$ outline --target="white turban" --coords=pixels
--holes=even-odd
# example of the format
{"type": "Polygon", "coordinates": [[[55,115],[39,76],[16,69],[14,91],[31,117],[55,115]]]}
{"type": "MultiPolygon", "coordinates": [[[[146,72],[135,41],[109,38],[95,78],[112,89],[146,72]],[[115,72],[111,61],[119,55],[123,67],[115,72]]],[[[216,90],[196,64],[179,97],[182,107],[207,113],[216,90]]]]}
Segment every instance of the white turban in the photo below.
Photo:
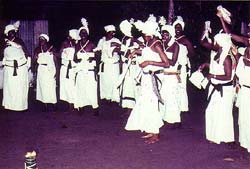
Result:
{"type": "Polygon", "coordinates": [[[171,25],[164,25],[163,27],[162,25],[161,31],[165,31],[170,32],[168,33],[172,36],[170,37],[175,37],[175,30],[173,26],[171,25]]]}
{"type": "Polygon", "coordinates": [[[182,18],[178,17],[177,19],[173,24],[174,28],[177,24],[180,24],[183,30],[184,30],[185,24],[182,18]]]}
{"type": "Polygon", "coordinates": [[[69,30],[69,35],[72,39],[77,40],[79,40],[79,31],[76,29],[73,29],[69,30]]]}
{"type": "Polygon", "coordinates": [[[132,37],[131,32],[132,25],[131,24],[128,20],[125,20],[121,22],[119,26],[122,33],[127,36],[130,37],[132,37]]]}
{"type": "Polygon", "coordinates": [[[138,21],[134,22],[135,27],[140,31],[142,31],[144,24],[141,20],[136,20],[138,21]]]}
{"type": "Polygon", "coordinates": [[[84,31],[85,29],[88,34],[89,34],[88,22],[87,21],[85,18],[81,18],[82,27],[80,27],[78,31],[79,31],[80,34],[80,31],[84,29],[84,31]]]}
{"type": "Polygon", "coordinates": [[[108,25],[104,27],[105,31],[108,32],[112,31],[116,31],[115,26],[113,25],[108,25]]]}
{"type": "Polygon", "coordinates": [[[49,42],[49,36],[45,34],[40,34],[39,37],[40,39],[40,37],[43,38],[48,42],[49,42]]]}
{"type": "Polygon", "coordinates": [[[223,33],[219,33],[215,35],[214,40],[219,46],[224,47],[231,47],[232,44],[231,37],[229,34],[223,33]]]}
{"type": "Polygon", "coordinates": [[[153,35],[155,36],[157,35],[158,37],[159,32],[157,31],[158,29],[158,23],[156,22],[150,21],[146,21],[143,26],[142,31],[142,33],[146,35],[153,36],[153,35]]]}
{"type": "Polygon", "coordinates": [[[16,33],[17,31],[18,30],[20,25],[20,21],[16,21],[14,24],[10,24],[5,27],[4,34],[7,35],[8,35],[8,32],[12,30],[15,30],[16,33]]]}
{"type": "Polygon", "coordinates": [[[171,25],[164,25],[163,27],[162,25],[161,31],[166,31],[170,34],[171,38],[169,42],[167,43],[171,46],[175,41],[175,37],[174,39],[175,35],[175,30],[173,26],[171,25]]]}

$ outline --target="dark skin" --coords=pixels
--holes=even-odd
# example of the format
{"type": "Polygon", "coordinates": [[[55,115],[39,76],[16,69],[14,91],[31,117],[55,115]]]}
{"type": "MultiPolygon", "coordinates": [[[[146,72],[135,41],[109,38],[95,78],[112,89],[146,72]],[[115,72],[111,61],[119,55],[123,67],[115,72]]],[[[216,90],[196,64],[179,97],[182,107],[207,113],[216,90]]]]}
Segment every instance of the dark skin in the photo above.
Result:
{"type": "MultiPolygon", "coordinates": [[[[164,67],[169,67],[169,61],[163,49],[163,47],[160,41],[158,41],[158,38],[150,36],[148,36],[144,35],[143,37],[147,45],[147,46],[151,46],[151,48],[154,52],[158,53],[162,61],[161,62],[151,61],[146,61],[142,62],[139,66],[143,68],[149,65],[159,66],[164,67]],[[151,44],[155,43],[154,44],[154,45],[151,44]]],[[[152,144],[159,141],[159,134],[153,133],[149,133],[141,137],[142,138],[149,139],[144,142],[147,144],[152,144]]],[[[141,50],[135,50],[128,56],[131,58],[132,58],[134,54],[141,54],[141,50]]]]}
{"type": "Polygon", "coordinates": [[[172,59],[169,59],[169,63],[172,67],[173,66],[176,64],[178,58],[179,50],[179,45],[175,42],[170,46],[168,46],[168,44],[171,39],[171,34],[170,36],[169,32],[165,31],[162,31],[162,39],[166,52],[174,53],[173,54],[172,59]]]}
{"type": "Polygon", "coordinates": [[[182,26],[180,24],[176,24],[178,25],[175,25],[176,41],[181,44],[186,46],[188,51],[188,56],[189,58],[193,58],[193,57],[195,54],[194,49],[192,44],[187,38],[184,34],[182,26]]]}
{"type": "MultiPolygon", "coordinates": [[[[77,58],[76,54],[78,51],[83,52],[93,52],[93,49],[96,47],[95,44],[90,41],[88,41],[88,34],[86,30],[84,29],[82,29],[79,34],[80,38],[81,38],[76,45],[76,50],[74,60],[77,62],[81,61],[78,59],[77,58]],[[84,46],[86,47],[83,47],[84,46]]],[[[91,60],[95,60],[95,58],[90,58],[90,60],[93,59],[91,60]]]]}
{"type": "MultiPolygon", "coordinates": [[[[225,71],[224,75],[216,75],[216,78],[214,74],[208,74],[207,78],[210,80],[212,78],[219,80],[225,80],[223,81],[231,80],[232,72],[232,60],[230,55],[227,55],[223,63],[224,67],[224,73],[225,71]]],[[[222,51],[222,47],[221,47],[217,44],[213,45],[216,46],[213,48],[218,48],[218,52],[214,59],[217,60],[220,55],[222,51]]],[[[202,64],[199,68],[201,70],[202,70],[207,67],[209,67],[209,64],[207,63],[202,64]]],[[[219,60],[218,61],[219,63],[219,60]]]]}
{"type": "Polygon", "coordinates": [[[238,42],[241,43],[242,43],[246,46],[249,46],[250,44],[250,30],[248,30],[247,37],[245,36],[241,36],[231,33],[231,32],[227,25],[223,19],[222,15],[220,11],[218,11],[217,15],[219,18],[222,25],[223,29],[226,33],[231,34],[232,38],[233,39],[238,42]]]}
{"type": "Polygon", "coordinates": [[[69,35],[66,40],[62,43],[60,50],[60,52],[61,54],[64,48],[73,47],[76,45],[76,40],[72,39],[69,35]]]}
{"type": "Polygon", "coordinates": [[[39,46],[35,48],[34,55],[34,60],[35,66],[34,64],[33,70],[36,71],[37,69],[38,63],[37,65],[38,54],[43,52],[47,52],[47,51],[52,53],[53,54],[53,58],[56,66],[57,68],[57,60],[55,56],[55,50],[52,45],[51,47],[49,44],[44,38],[40,37],[39,40],[39,46]]]}
{"type": "MultiPolygon", "coordinates": [[[[11,30],[10,32],[9,30],[7,37],[6,36],[7,39],[16,43],[22,46],[22,48],[25,54],[26,58],[29,56],[28,51],[25,44],[24,43],[22,39],[18,38],[15,30],[11,30]]],[[[9,46],[7,45],[9,44],[5,43],[5,47],[9,46]]]]}

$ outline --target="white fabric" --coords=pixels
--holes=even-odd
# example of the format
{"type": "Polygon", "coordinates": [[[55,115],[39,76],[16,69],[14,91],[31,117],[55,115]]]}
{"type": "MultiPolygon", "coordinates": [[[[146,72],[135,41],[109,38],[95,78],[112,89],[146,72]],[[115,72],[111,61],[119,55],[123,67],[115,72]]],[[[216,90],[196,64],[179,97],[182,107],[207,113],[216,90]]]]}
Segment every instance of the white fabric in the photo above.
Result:
{"type": "MultiPolygon", "coordinates": [[[[149,74],[144,74],[146,73],[142,74],[141,85],[141,91],[139,96],[136,102],[136,104],[131,113],[128,119],[127,123],[125,127],[126,130],[139,130],[143,132],[144,131],[147,133],[153,133],[158,134],[160,129],[163,125],[162,117],[160,112],[158,109],[158,99],[153,90],[151,75],[149,74]]],[[[155,53],[149,47],[145,47],[142,52],[142,57],[146,58],[142,60],[148,60],[148,58],[152,58],[152,54],[153,55],[157,57],[154,57],[153,61],[157,61],[160,60],[160,55],[156,56],[155,53]]]]}
{"type": "Polygon", "coordinates": [[[150,36],[154,36],[158,35],[157,32],[158,27],[158,23],[156,22],[150,21],[146,21],[143,26],[142,31],[143,34],[150,36]]]}
{"type": "Polygon", "coordinates": [[[122,33],[127,36],[130,37],[132,37],[131,32],[132,25],[131,24],[128,20],[125,20],[121,22],[119,26],[122,33]]]}
{"type": "Polygon", "coordinates": [[[69,31],[69,35],[72,39],[77,40],[81,39],[79,37],[79,31],[76,29],[72,29],[70,30],[69,31]]]}
{"type": "MultiPolygon", "coordinates": [[[[176,123],[181,122],[181,118],[180,116],[181,112],[180,107],[180,101],[178,97],[179,94],[177,93],[179,92],[178,87],[178,82],[177,75],[164,75],[163,77],[161,90],[160,91],[162,97],[164,101],[164,104],[160,104],[160,108],[162,115],[163,120],[169,123],[176,123]]],[[[177,72],[177,64],[164,69],[165,72],[177,72]]],[[[166,53],[168,59],[172,59],[172,57],[173,53],[167,52],[166,53]]]]}
{"type": "Polygon", "coordinates": [[[185,24],[182,20],[177,19],[173,24],[174,28],[177,24],[180,24],[182,28],[182,30],[184,30],[185,24]]]}
{"type": "Polygon", "coordinates": [[[49,36],[45,34],[41,34],[38,36],[44,38],[48,43],[49,41],[49,36]]]}
{"type": "Polygon", "coordinates": [[[108,25],[104,27],[105,31],[108,32],[112,31],[116,31],[115,26],[113,25],[108,25]]]}
{"type": "Polygon", "coordinates": [[[223,20],[229,24],[231,24],[231,17],[230,19],[231,15],[231,14],[227,9],[223,8],[220,4],[217,8],[217,10],[221,12],[223,20]]]}
{"type": "Polygon", "coordinates": [[[189,81],[195,86],[199,89],[203,88],[202,87],[202,82],[203,82],[205,78],[201,72],[199,71],[201,70],[196,70],[198,71],[193,72],[189,78],[189,81]]]}
{"type": "Polygon", "coordinates": [[[89,62],[88,59],[94,57],[94,53],[90,52],[78,52],[77,55],[78,58],[81,58],[81,62],[77,63],[76,74],[76,85],[75,83],[76,91],[76,97],[74,103],[74,108],[81,108],[90,105],[93,109],[98,108],[97,88],[97,82],[95,78],[95,74],[94,69],[96,65],[96,61],[89,62]]]}
{"type": "Polygon", "coordinates": [[[12,30],[18,31],[17,30],[15,26],[10,24],[11,25],[7,25],[5,28],[4,33],[6,35],[8,35],[8,32],[12,30]]]}
{"type": "Polygon", "coordinates": [[[119,56],[117,53],[113,53],[114,48],[110,46],[112,42],[122,43],[116,38],[112,39],[107,41],[105,37],[98,42],[98,44],[96,50],[100,50],[101,52],[101,59],[102,63],[100,65],[99,74],[100,80],[100,98],[114,101],[119,102],[120,100],[119,95],[119,91],[116,86],[119,75],[120,74],[118,60],[119,62],[119,56]],[[104,71],[101,70],[102,66],[104,66],[104,71]]]}
{"type": "Polygon", "coordinates": [[[4,81],[3,77],[4,73],[3,68],[2,61],[0,61],[0,89],[3,89],[3,79],[4,81]]]}
{"type": "Polygon", "coordinates": [[[250,118],[249,99],[247,98],[250,98],[250,88],[248,88],[242,85],[250,86],[250,81],[248,76],[249,76],[250,71],[250,67],[245,65],[243,61],[244,56],[243,58],[242,56],[239,60],[236,71],[236,74],[239,79],[239,82],[241,86],[237,97],[237,101],[239,109],[238,126],[239,124],[239,139],[240,145],[248,150],[249,153],[250,151],[250,134],[249,130],[250,126],[249,120],[250,122],[250,118]]]}
{"type": "Polygon", "coordinates": [[[61,56],[61,60],[62,64],[60,70],[60,95],[60,99],[69,103],[74,103],[75,99],[76,92],[75,85],[75,72],[74,67],[75,69],[76,64],[73,60],[75,51],[75,48],[73,47],[67,47],[69,48],[64,48],[62,53],[61,56]],[[69,78],[66,77],[67,74],[68,64],[71,62],[72,69],[69,69],[69,78]]]}
{"type": "Polygon", "coordinates": [[[28,90],[29,86],[28,81],[28,68],[27,64],[25,64],[27,60],[26,60],[24,52],[21,48],[17,48],[14,46],[9,46],[4,49],[4,52],[3,65],[5,65],[3,71],[4,71],[3,86],[3,97],[2,104],[5,109],[8,109],[18,111],[22,111],[28,109],[28,90]],[[19,66],[17,70],[17,76],[13,76],[14,67],[13,60],[17,60],[19,66]]]}
{"type": "MultiPolygon", "coordinates": [[[[234,87],[232,86],[224,86],[222,87],[223,93],[222,97],[219,91],[215,90],[211,97],[211,99],[206,110],[206,116],[205,114],[206,122],[206,138],[211,141],[218,144],[221,142],[230,142],[234,141],[234,134],[233,117],[232,113],[233,105],[234,91],[234,87]]],[[[214,60],[215,53],[211,53],[210,66],[210,72],[214,72],[212,73],[216,75],[223,73],[220,71],[224,70],[224,65],[219,63],[215,61],[214,60]]],[[[214,84],[223,84],[229,81],[225,81],[217,80],[215,81],[212,77],[211,82],[214,84]]],[[[212,91],[214,86],[210,85],[208,95],[210,95],[211,91],[212,91]]],[[[220,60],[225,58],[224,56],[220,56],[220,60]]],[[[234,74],[233,70],[231,74],[234,74]]]]}
{"type": "Polygon", "coordinates": [[[57,102],[56,89],[56,81],[55,77],[56,71],[55,65],[53,57],[53,54],[49,52],[38,53],[38,57],[37,61],[39,65],[37,71],[37,82],[36,99],[44,103],[51,103],[55,104],[57,102]],[[47,65],[42,65],[42,64],[46,64],[47,65]]]}

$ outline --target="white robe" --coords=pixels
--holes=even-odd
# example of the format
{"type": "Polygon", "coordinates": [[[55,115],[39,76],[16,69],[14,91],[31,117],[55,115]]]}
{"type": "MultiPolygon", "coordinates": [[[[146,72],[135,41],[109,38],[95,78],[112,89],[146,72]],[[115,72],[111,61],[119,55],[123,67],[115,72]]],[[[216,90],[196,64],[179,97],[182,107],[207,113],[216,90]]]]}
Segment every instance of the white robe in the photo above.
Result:
{"type": "Polygon", "coordinates": [[[99,82],[100,80],[100,98],[102,99],[111,100],[119,103],[120,99],[119,95],[119,91],[116,86],[120,72],[119,67],[119,55],[116,53],[113,54],[114,47],[111,47],[111,43],[114,42],[120,43],[120,41],[116,38],[107,41],[104,36],[98,43],[96,50],[101,50],[101,59],[102,63],[100,65],[99,78],[100,76],[99,82]],[[102,72],[102,67],[104,67],[104,69],[102,72]]]}
{"type": "Polygon", "coordinates": [[[53,57],[53,54],[49,52],[38,53],[38,57],[37,61],[39,65],[38,64],[37,77],[37,82],[36,99],[44,103],[51,103],[55,104],[57,102],[56,89],[56,81],[55,77],[56,71],[55,65],[53,57]]]}
{"type": "MultiPolygon", "coordinates": [[[[162,83],[161,94],[163,98],[164,102],[164,104],[160,104],[160,108],[162,113],[163,119],[165,121],[169,123],[177,123],[181,122],[181,118],[180,116],[181,112],[180,107],[180,101],[178,96],[179,94],[178,86],[179,84],[178,80],[177,75],[171,75],[165,74],[163,77],[162,83]]],[[[176,62],[176,65],[172,66],[168,67],[170,68],[165,68],[164,71],[165,72],[177,73],[177,68],[178,64],[176,62]]],[[[168,59],[172,59],[172,57],[173,53],[167,52],[166,53],[168,59]]]]}
{"type": "Polygon", "coordinates": [[[75,72],[74,68],[76,67],[76,63],[73,61],[75,50],[75,48],[74,47],[70,47],[63,49],[61,56],[61,62],[62,64],[60,70],[60,99],[69,103],[74,103],[76,94],[75,91],[75,72]],[[70,67],[68,71],[68,66],[71,61],[71,69],[70,67]],[[68,78],[67,75],[67,70],[68,72],[68,78]]]}
{"type": "MultiPolygon", "coordinates": [[[[151,75],[148,73],[150,70],[155,71],[160,69],[162,69],[156,66],[145,66],[147,67],[143,68],[144,73],[142,74],[141,85],[141,92],[131,113],[128,119],[127,123],[125,127],[126,130],[139,130],[143,132],[144,131],[147,133],[151,133],[158,134],[160,129],[163,125],[162,117],[160,112],[158,108],[158,99],[156,95],[153,91],[153,87],[151,75]]],[[[159,55],[151,50],[150,47],[145,47],[142,51],[142,61],[145,60],[161,61],[161,59],[159,55]]]]}
{"type": "Polygon", "coordinates": [[[239,129],[239,141],[241,146],[247,149],[250,154],[250,111],[249,107],[250,89],[250,80],[249,76],[250,72],[250,67],[245,65],[243,61],[243,57],[242,56],[239,60],[236,71],[236,75],[238,76],[240,85],[241,85],[241,89],[239,91],[237,101],[238,101],[239,113],[238,121],[239,129]]]}
{"type": "MultiPolygon", "coordinates": [[[[232,115],[233,106],[234,88],[232,84],[231,86],[223,86],[222,89],[223,93],[222,97],[220,92],[216,90],[214,92],[211,96],[211,98],[207,107],[206,112],[205,118],[206,122],[206,136],[207,140],[209,140],[215,143],[219,144],[222,142],[232,142],[234,141],[234,137],[233,114],[232,115]]],[[[210,73],[212,74],[219,75],[223,75],[224,73],[224,67],[223,63],[224,63],[225,56],[220,56],[220,62],[214,61],[214,57],[216,53],[212,51],[211,54],[210,69],[210,73]]],[[[224,84],[229,82],[231,81],[223,81],[211,78],[211,83],[216,84],[224,84]]],[[[211,84],[209,87],[209,92],[208,94],[209,96],[214,87],[211,84]]],[[[232,71],[232,75],[231,80],[232,80],[234,75],[234,71],[232,71]]]]}
{"type": "Polygon", "coordinates": [[[28,67],[24,52],[21,46],[16,45],[14,46],[9,46],[5,48],[4,53],[3,63],[4,67],[3,72],[4,70],[3,83],[3,99],[2,104],[5,109],[8,109],[16,111],[22,111],[28,109],[28,90],[29,86],[28,81],[28,67]],[[18,63],[17,74],[16,76],[13,76],[14,66],[14,60],[17,60],[18,63]]]}
{"type": "Polygon", "coordinates": [[[82,59],[81,60],[78,64],[77,62],[76,71],[76,95],[74,103],[74,108],[79,108],[84,107],[90,105],[93,109],[98,108],[98,104],[97,89],[97,81],[95,77],[95,74],[94,69],[96,65],[96,61],[89,62],[88,60],[90,57],[94,57],[94,53],[92,52],[78,52],[77,55],[78,59],[82,59]]]}

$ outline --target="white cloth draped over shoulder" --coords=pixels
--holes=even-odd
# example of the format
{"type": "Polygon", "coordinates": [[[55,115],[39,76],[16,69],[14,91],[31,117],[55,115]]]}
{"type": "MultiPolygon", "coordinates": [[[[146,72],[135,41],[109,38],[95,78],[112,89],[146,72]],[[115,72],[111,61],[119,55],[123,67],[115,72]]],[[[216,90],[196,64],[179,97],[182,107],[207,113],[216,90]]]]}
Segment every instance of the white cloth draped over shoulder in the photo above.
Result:
{"type": "Polygon", "coordinates": [[[2,104],[5,109],[8,109],[16,111],[22,111],[28,109],[28,90],[29,86],[28,81],[28,69],[27,60],[23,51],[22,47],[14,42],[11,43],[11,44],[4,49],[4,56],[3,61],[2,63],[4,67],[3,69],[4,73],[3,80],[3,99],[2,104]],[[16,72],[16,76],[15,73],[13,73],[16,72]]]}
{"type": "Polygon", "coordinates": [[[38,57],[37,62],[39,65],[38,64],[37,75],[37,88],[36,99],[44,103],[51,103],[55,104],[57,102],[56,89],[56,81],[55,77],[56,73],[56,70],[53,53],[52,53],[48,51],[46,52],[42,52],[38,54],[38,57]]]}
{"type": "MultiPolygon", "coordinates": [[[[232,81],[234,74],[235,70],[232,70],[232,75],[231,80],[227,81],[218,80],[213,78],[211,79],[211,83],[212,83],[209,87],[208,97],[209,96],[211,95],[211,98],[206,109],[206,113],[205,117],[206,119],[206,138],[211,141],[215,143],[219,144],[222,142],[233,142],[234,140],[234,135],[233,116],[232,112],[233,106],[234,89],[233,85],[226,85],[222,86],[220,90],[215,90],[214,91],[215,87],[214,85],[221,84],[226,84],[232,81]]],[[[210,69],[210,73],[212,74],[219,75],[223,75],[225,74],[224,69],[224,65],[223,65],[226,55],[227,57],[227,52],[222,53],[219,58],[219,62],[218,60],[214,60],[214,58],[217,53],[213,51],[211,53],[210,69]]]]}

